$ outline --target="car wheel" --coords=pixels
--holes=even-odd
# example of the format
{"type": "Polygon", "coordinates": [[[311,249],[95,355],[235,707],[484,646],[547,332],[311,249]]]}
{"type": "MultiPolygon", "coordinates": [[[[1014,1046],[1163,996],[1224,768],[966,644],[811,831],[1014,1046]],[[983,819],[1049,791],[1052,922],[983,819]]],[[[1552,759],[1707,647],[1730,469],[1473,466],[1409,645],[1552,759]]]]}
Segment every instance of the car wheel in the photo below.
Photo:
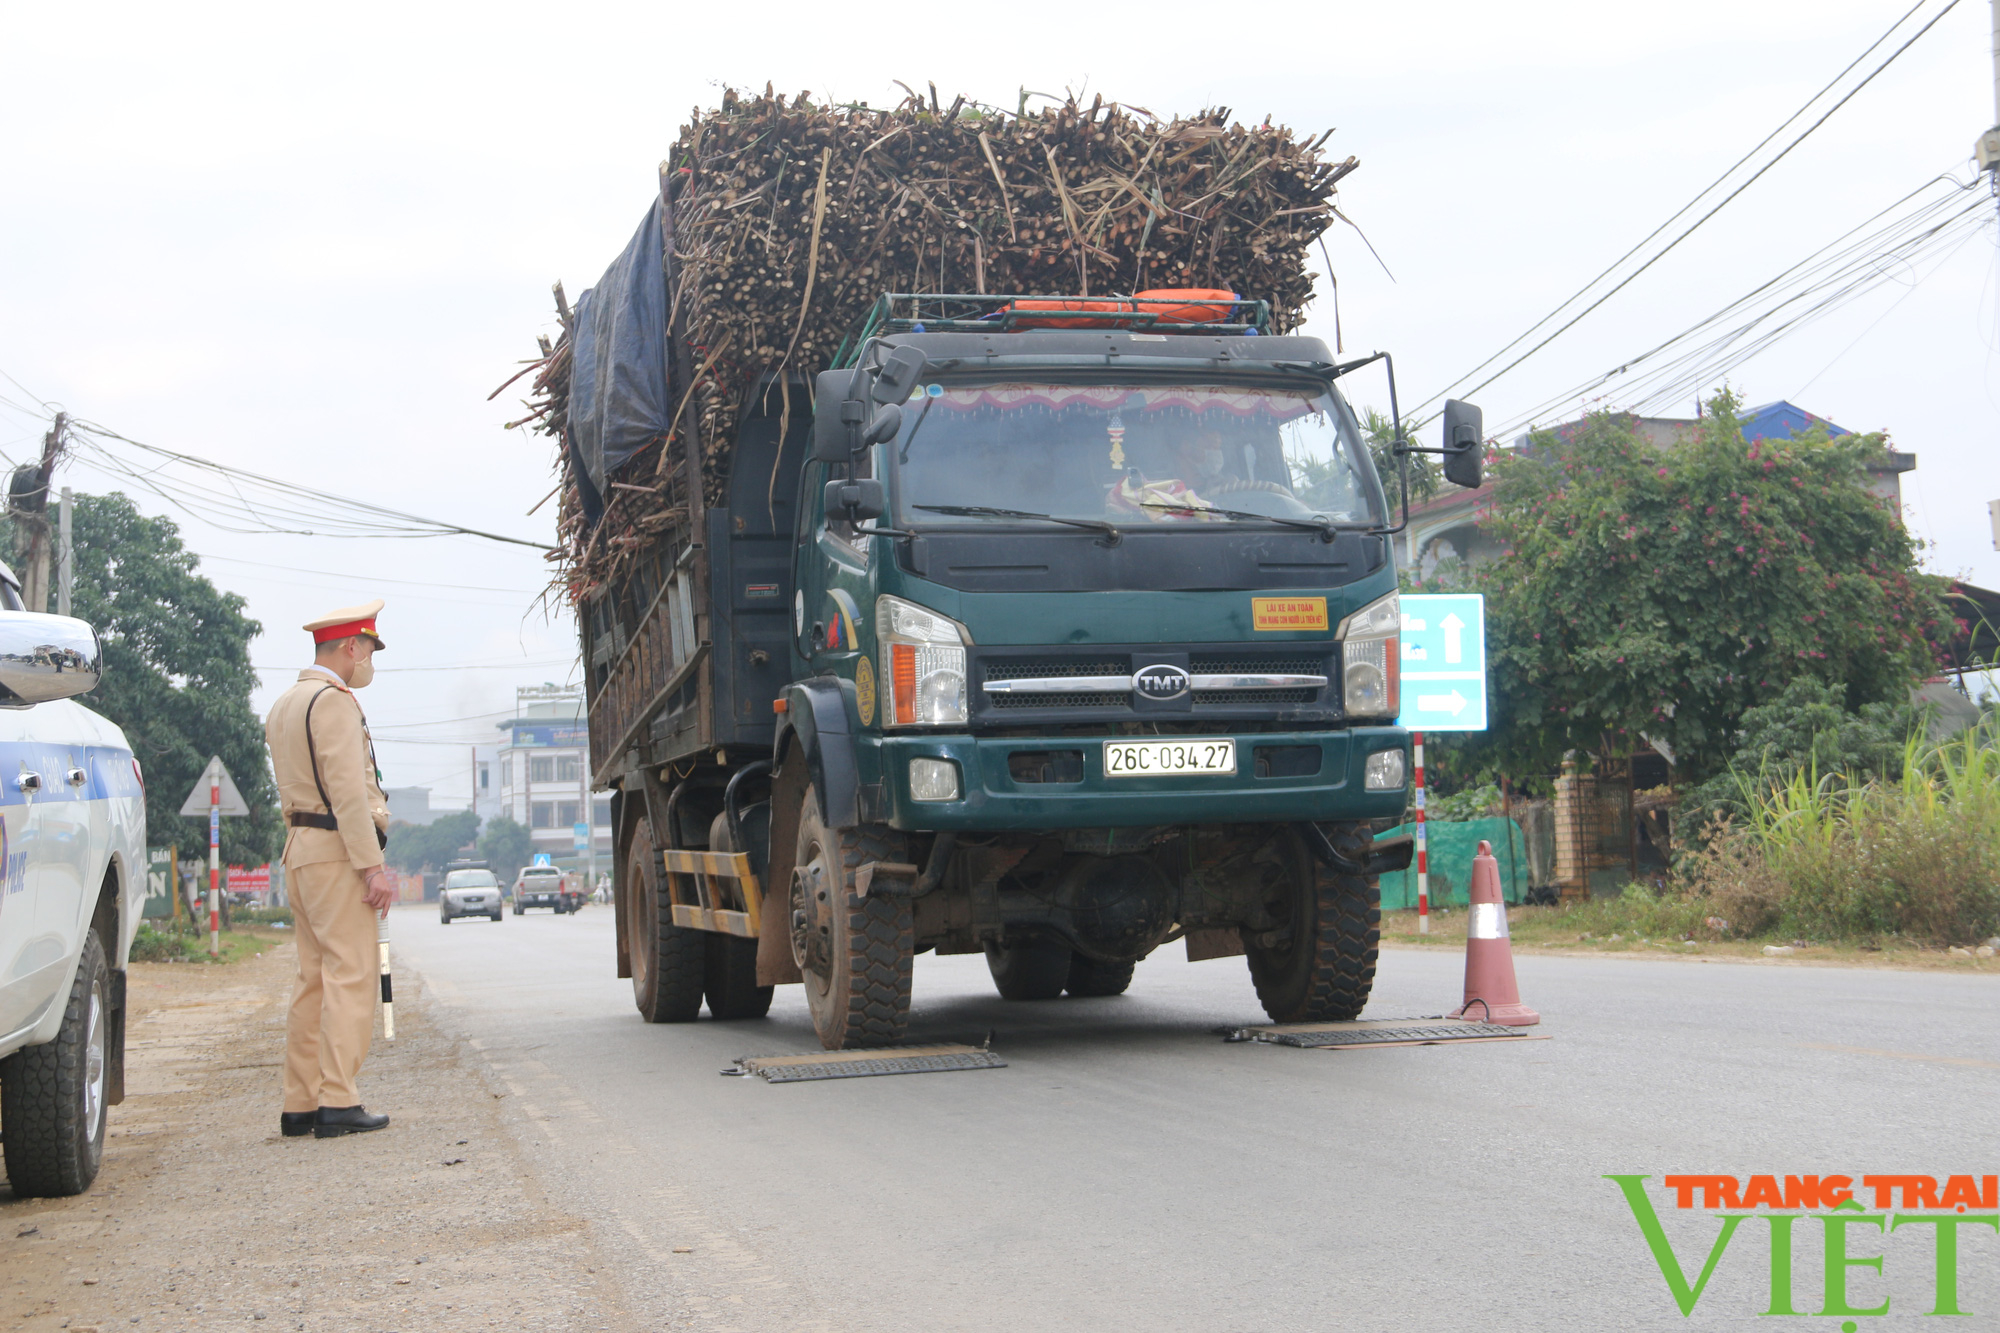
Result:
{"type": "Polygon", "coordinates": [[[489,914],[491,921],[498,923],[502,921],[504,915],[497,910],[489,914]]]}
{"type": "Polygon", "coordinates": [[[54,1197],[80,1194],[90,1186],[101,1164],[105,1134],[111,977],[95,929],[88,931],[62,1023],[54,1041],[25,1048],[0,1061],[0,1121],[5,1121],[4,1158],[8,1178],[16,1197],[54,1197]]]}

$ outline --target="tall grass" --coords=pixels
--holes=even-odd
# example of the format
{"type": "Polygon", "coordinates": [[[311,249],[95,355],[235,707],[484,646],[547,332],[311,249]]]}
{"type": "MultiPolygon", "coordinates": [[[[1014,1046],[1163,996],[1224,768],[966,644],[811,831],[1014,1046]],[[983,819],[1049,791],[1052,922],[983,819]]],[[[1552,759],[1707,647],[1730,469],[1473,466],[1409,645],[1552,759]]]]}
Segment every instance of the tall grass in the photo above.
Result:
{"type": "Polygon", "coordinates": [[[1844,775],[1805,769],[1774,785],[1743,783],[1748,817],[1740,827],[1724,829],[1698,853],[1689,869],[1693,886],[1729,903],[1739,933],[1783,932],[1809,938],[1865,938],[1896,934],[1935,945],[1974,943],[2000,931],[2000,740],[1983,724],[1941,743],[1910,739],[1900,780],[1847,781],[1844,775]]]}

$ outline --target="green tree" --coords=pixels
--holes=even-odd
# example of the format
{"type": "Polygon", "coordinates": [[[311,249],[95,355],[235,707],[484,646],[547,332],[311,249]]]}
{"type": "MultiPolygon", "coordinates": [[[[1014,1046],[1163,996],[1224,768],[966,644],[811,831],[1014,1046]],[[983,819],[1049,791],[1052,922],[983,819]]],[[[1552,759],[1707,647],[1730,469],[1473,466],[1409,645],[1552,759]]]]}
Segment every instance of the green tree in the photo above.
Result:
{"type": "MultiPolygon", "coordinates": [[[[1395,432],[1392,420],[1373,408],[1363,408],[1360,417],[1362,433],[1391,509],[1396,509],[1401,503],[1400,463],[1395,453],[1395,432]]],[[[1329,508],[1340,505],[1347,497],[1348,480],[1346,470],[1332,461],[1299,456],[1290,459],[1298,497],[1310,507],[1329,508]]],[[[1410,455],[1410,498],[1414,505],[1434,497],[1440,487],[1440,473],[1431,455],[1410,455]]]]}
{"type": "Polygon", "coordinates": [[[73,613],[95,626],[106,658],[103,680],[82,703],[122,727],[144,771],[149,843],[155,847],[176,845],[184,861],[207,858],[206,822],[179,814],[179,808],[214,753],[221,756],[251,811],[250,817],[221,820],[221,855],[225,864],[262,864],[281,851],[284,835],[261,722],[250,702],[257,681],[248,648],[262,626],[244,614],[244,598],[221,590],[196,571],[197,557],[184,548],[173,521],[141,515],[124,494],[74,497],[73,536],[75,555],[73,613]]]}
{"type": "Polygon", "coordinates": [[[427,824],[397,823],[390,828],[385,858],[390,865],[411,873],[437,869],[458,856],[472,843],[478,830],[478,817],[470,811],[459,811],[441,816],[427,824]]]}
{"type": "Polygon", "coordinates": [[[532,856],[532,840],[529,828],[504,814],[489,819],[479,837],[478,846],[480,858],[485,860],[504,884],[509,884],[532,856]]]}
{"type": "Polygon", "coordinates": [[[1489,601],[1489,655],[1498,726],[1482,747],[1490,759],[1514,771],[1548,772],[1568,749],[1614,753],[1636,744],[1641,732],[1671,745],[1683,779],[1702,780],[1728,763],[1746,710],[1778,698],[1793,679],[1807,677],[1837,686],[1846,710],[1899,699],[1933,661],[1927,639],[1941,629],[1943,581],[1917,572],[1913,542],[1892,509],[1865,488],[1863,466],[1886,446],[1882,434],[1829,438],[1823,428],[1793,439],[1744,442],[1732,394],[1717,394],[1693,438],[1668,449],[1655,449],[1618,416],[1596,416],[1566,440],[1545,432],[1529,450],[1499,459],[1492,470],[1496,495],[1489,526],[1504,555],[1478,572],[1489,601]]]}

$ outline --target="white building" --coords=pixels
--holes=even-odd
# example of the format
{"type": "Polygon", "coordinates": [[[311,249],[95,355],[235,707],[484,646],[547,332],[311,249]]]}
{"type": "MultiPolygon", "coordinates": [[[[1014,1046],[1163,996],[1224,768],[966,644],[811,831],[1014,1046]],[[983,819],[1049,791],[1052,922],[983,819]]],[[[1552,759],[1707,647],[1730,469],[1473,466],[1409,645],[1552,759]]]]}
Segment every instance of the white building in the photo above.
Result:
{"type": "Polygon", "coordinates": [[[547,853],[556,865],[608,874],[613,854],[609,792],[592,797],[588,784],[588,738],[582,689],[545,685],[517,689],[516,716],[498,724],[506,736],[497,750],[497,799],[491,812],[512,818],[530,828],[535,853],[547,853]],[[578,851],[577,826],[585,820],[585,810],[591,811],[589,848],[578,851]]]}

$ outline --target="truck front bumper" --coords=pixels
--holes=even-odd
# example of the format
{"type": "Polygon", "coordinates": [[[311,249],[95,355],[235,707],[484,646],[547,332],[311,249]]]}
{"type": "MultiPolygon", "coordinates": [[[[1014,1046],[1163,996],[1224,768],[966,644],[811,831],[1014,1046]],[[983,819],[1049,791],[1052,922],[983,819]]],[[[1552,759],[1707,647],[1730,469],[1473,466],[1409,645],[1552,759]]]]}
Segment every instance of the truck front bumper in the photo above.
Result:
{"type": "Polygon", "coordinates": [[[872,785],[867,817],[904,830],[1004,830],[1398,819],[1404,814],[1408,784],[1390,790],[1366,791],[1363,773],[1368,756],[1384,750],[1402,750],[1408,774],[1409,732],[1398,727],[1354,727],[1346,730],[1235,734],[1237,771],[1230,775],[1205,774],[1131,778],[1106,776],[1103,757],[1106,740],[1169,739],[1164,737],[1063,736],[989,738],[958,734],[858,736],[862,782],[872,785]],[[946,759],[959,768],[959,799],[947,801],[915,801],[910,789],[910,761],[915,758],[946,759]],[[1063,755],[1045,763],[1026,756],[1063,755]],[[1029,769],[1057,779],[1036,781],[1029,769]]]}

